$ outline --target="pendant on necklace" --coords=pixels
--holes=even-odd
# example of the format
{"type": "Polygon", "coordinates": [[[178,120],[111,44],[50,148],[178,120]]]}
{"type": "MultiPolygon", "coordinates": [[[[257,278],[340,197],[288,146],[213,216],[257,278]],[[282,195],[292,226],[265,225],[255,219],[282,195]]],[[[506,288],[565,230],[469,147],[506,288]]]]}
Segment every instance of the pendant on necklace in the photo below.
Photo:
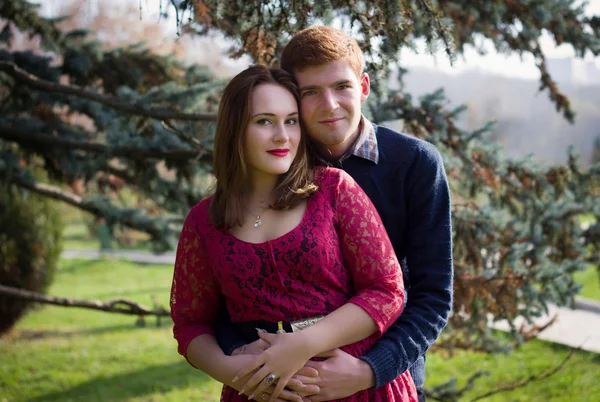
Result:
{"type": "Polygon", "coordinates": [[[263,223],[260,217],[260,216],[259,214],[256,218],[256,219],[254,223],[254,227],[256,228],[260,227],[263,223]]]}

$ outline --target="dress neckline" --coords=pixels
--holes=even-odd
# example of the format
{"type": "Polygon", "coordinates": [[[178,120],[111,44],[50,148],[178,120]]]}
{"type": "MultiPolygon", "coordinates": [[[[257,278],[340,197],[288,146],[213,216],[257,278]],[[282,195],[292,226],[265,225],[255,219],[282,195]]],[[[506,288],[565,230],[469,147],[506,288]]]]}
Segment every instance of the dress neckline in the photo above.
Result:
{"type": "Polygon", "coordinates": [[[287,232],[283,234],[272,239],[267,240],[262,242],[252,242],[243,240],[239,238],[234,235],[227,229],[222,229],[227,236],[233,239],[238,242],[245,244],[256,246],[266,245],[273,242],[276,242],[288,236],[301,228],[305,223],[308,218],[309,214],[309,209],[312,208],[313,200],[314,196],[318,193],[318,189],[317,192],[313,193],[307,200],[307,204],[301,220],[296,226],[287,232]]]}

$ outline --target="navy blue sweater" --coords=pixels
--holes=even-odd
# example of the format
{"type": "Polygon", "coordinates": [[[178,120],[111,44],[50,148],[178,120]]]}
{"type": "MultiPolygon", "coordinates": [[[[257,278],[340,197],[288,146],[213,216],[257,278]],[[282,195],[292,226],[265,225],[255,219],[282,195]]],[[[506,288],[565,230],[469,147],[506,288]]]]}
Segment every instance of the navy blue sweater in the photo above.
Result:
{"type": "MultiPolygon", "coordinates": [[[[333,165],[347,171],[358,183],[371,199],[381,217],[403,269],[407,298],[406,306],[398,319],[368,353],[360,358],[371,366],[375,375],[376,388],[395,379],[401,373],[409,369],[417,388],[422,388],[424,380],[424,365],[425,353],[437,338],[447,322],[452,302],[452,281],[453,277],[452,260],[450,202],[449,190],[441,156],[432,144],[394,131],[385,127],[374,125],[378,142],[379,156],[378,163],[353,155],[333,165]]],[[[230,354],[236,348],[245,343],[241,335],[237,333],[225,311],[220,317],[217,326],[217,338],[223,350],[230,354]]]]}

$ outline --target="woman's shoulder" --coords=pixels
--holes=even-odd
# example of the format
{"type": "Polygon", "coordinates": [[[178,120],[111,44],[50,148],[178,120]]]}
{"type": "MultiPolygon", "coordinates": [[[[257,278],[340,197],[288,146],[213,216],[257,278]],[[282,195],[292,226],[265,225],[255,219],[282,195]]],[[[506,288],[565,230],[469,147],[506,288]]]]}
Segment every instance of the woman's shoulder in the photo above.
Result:
{"type": "Polygon", "coordinates": [[[329,188],[336,188],[341,186],[345,186],[349,184],[354,184],[354,180],[348,173],[341,169],[330,167],[315,167],[314,179],[315,183],[320,187],[329,188]]]}
{"type": "Polygon", "coordinates": [[[314,180],[316,185],[322,186],[326,186],[330,185],[337,186],[341,182],[348,180],[354,180],[345,171],[337,168],[320,166],[314,168],[314,180]]]}
{"type": "Polygon", "coordinates": [[[195,222],[204,224],[210,222],[210,213],[209,211],[211,202],[214,196],[210,196],[203,199],[191,208],[188,214],[188,219],[192,218],[195,222]]]}

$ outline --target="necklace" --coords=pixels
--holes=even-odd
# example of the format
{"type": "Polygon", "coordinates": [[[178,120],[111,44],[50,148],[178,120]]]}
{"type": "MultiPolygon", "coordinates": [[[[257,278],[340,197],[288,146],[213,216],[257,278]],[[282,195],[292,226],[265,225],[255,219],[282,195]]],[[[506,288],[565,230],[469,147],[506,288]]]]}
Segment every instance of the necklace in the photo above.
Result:
{"type": "Polygon", "coordinates": [[[256,228],[260,227],[263,223],[261,219],[260,215],[257,215],[256,219],[254,223],[254,228],[256,228]]]}

